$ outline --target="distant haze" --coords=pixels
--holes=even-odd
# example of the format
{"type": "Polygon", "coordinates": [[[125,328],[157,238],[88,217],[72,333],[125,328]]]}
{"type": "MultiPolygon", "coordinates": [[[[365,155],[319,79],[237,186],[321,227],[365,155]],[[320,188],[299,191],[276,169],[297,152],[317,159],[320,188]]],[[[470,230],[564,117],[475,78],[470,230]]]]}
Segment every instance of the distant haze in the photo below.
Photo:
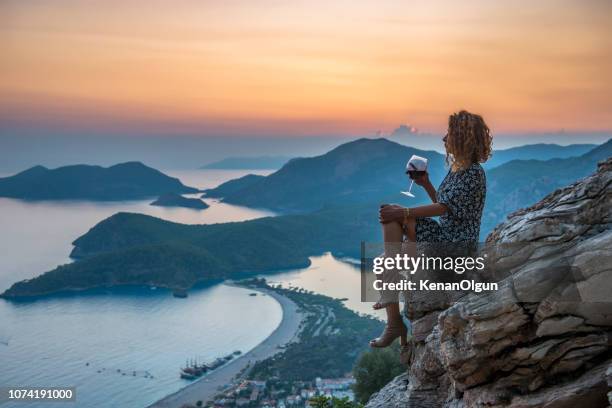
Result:
{"type": "MultiPolygon", "coordinates": [[[[308,157],[322,154],[343,143],[363,136],[374,137],[373,135],[358,135],[351,137],[254,137],[123,136],[38,134],[13,134],[0,132],[0,173],[13,173],[39,164],[52,168],[69,164],[97,164],[106,166],[127,161],[141,161],[146,164],[159,169],[196,169],[207,163],[233,156],[271,156],[308,157]]],[[[553,134],[495,135],[493,148],[500,149],[527,144],[542,143],[554,143],[564,145],[576,143],[602,143],[612,137],[612,133],[567,133],[553,134]]],[[[405,136],[394,136],[390,139],[405,145],[417,148],[443,152],[442,135],[412,134],[405,136]]]]}

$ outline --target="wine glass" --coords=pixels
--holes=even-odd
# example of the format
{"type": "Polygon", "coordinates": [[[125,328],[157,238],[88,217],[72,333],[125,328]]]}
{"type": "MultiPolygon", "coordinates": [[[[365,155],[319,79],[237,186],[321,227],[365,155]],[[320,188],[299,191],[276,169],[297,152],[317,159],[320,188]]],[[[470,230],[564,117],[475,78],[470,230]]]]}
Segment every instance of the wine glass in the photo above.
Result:
{"type": "Polygon", "coordinates": [[[408,174],[411,180],[411,182],[408,191],[401,191],[401,193],[409,197],[414,198],[415,196],[411,191],[414,183],[414,179],[423,175],[426,173],[428,160],[425,158],[413,154],[407,163],[406,168],[406,174],[408,174]]]}

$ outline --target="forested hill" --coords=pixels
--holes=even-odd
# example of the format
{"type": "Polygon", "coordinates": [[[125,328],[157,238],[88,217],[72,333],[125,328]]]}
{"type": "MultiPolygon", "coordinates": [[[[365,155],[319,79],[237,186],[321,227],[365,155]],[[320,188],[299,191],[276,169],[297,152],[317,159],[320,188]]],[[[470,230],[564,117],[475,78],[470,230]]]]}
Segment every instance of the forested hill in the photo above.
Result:
{"type": "Polygon", "coordinates": [[[495,150],[492,156],[484,166],[487,169],[496,167],[513,160],[528,160],[532,159],[539,160],[548,160],[558,158],[565,158],[579,156],[586,153],[598,146],[594,144],[573,144],[565,146],[554,144],[549,144],[539,143],[514,147],[506,149],[495,150]]]}
{"type": "MultiPolygon", "coordinates": [[[[214,189],[205,191],[207,196],[223,197],[226,202],[254,207],[261,207],[288,212],[304,212],[316,210],[331,205],[335,206],[350,203],[368,203],[373,205],[385,202],[395,202],[409,207],[428,203],[429,199],[419,186],[412,187],[417,198],[409,199],[401,195],[400,191],[408,189],[409,181],[404,173],[406,161],[413,153],[428,158],[430,177],[435,187],[439,184],[446,172],[444,156],[436,152],[413,149],[385,139],[360,139],[343,145],[323,155],[311,158],[294,159],[278,171],[266,177],[250,175],[225,183],[214,189]]],[[[575,181],[593,172],[598,162],[612,156],[612,141],[608,141],[578,156],[545,160],[512,160],[487,171],[487,191],[486,206],[481,231],[482,238],[511,212],[531,204],[557,188],[575,181]]],[[[564,147],[553,145],[531,145],[500,152],[501,157],[524,157],[559,154],[582,151],[591,145],[573,145],[564,147]]],[[[501,161],[496,150],[491,160],[501,161]]]]}
{"type": "MultiPolygon", "coordinates": [[[[243,178],[240,187],[228,190],[225,185],[207,191],[208,196],[218,196],[223,192],[224,202],[253,207],[264,207],[279,211],[308,211],[317,210],[328,205],[374,202],[388,195],[399,195],[399,190],[407,190],[409,180],[405,174],[405,166],[408,159],[414,154],[425,157],[429,160],[430,177],[434,183],[440,182],[445,172],[443,155],[434,151],[425,151],[408,147],[385,139],[361,139],[343,144],[323,155],[309,158],[293,159],[279,170],[266,177],[243,178]]],[[[419,199],[423,199],[427,196],[415,188],[419,199]]]]}
{"type": "Polygon", "coordinates": [[[486,234],[511,213],[521,208],[526,207],[541,199],[556,189],[574,182],[594,172],[597,168],[598,163],[612,156],[612,139],[580,156],[562,159],[540,160],[514,160],[492,169],[487,172],[487,197],[481,230],[486,234]]]}
{"type": "Polygon", "coordinates": [[[127,162],[105,168],[100,166],[86,165],[73,165],[51,169],[41,166],[36,166],[10,177],[0,178],[0,197],[8,197],[24,199],[41,200],[50,199],[54,200],[69,199],[104,200],[125,200],[160,196],[167,193],[196,193],[198,189],[183,185],[179,180],[138,162],[127,162]]]}
{"type": "Polygon", "coordinates": [[[206,225],[189,225],[179,224],[140,214],[119,213],[104,220],[74,242],[73,257],[78,258],[76,262],[58,267],[35,278],[14,284],[1,296],[8,297],[28,297],[59,292],[120,285],[150,285],[175,288],[189,288],[199,281],[228,278],[279,269],[302,267],[309,265],[309,256],[331,251],[339,255],[359,256],[361,240],[372,241],[380,234],[376,208],[365,206],[348,206],[341,208],[323,210],[311,214],[270,217],[241,222],[206,225]]]}

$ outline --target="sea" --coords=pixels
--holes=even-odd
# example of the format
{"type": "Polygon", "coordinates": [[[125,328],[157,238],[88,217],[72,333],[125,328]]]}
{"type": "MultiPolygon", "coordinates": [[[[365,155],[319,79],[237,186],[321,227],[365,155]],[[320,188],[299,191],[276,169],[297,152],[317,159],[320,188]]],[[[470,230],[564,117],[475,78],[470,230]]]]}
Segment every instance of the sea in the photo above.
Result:
{"type": "MultiPolygon", "coordinates": [[[[213,282],[190,290],[188,298],[175,298],[167,289],[151,287],[128,287],[92,290],[80,293],[38,298],[31,301],[11,301],[0,299],[0,387],[75,387],[77,401],[68,403],[39,403],[5,402],[0,407],[144,407],[188,385],[188,381],[179,378],[180,368],[189,361],[208,362],[236,351],[247,352],[269,336],[282,320],[282,308],[269,296],[251,296],[249,290],[213,282]]],[[[0,293],[16,281],[31,278],[62,264],[73,262],[69,257],[73,241],[100,221],[118,212],[141,213],[184,224],[206,224],[246,220],[277,215],[270,211],[230,205],[213,199],[204,199],[211,206],[204,210],[150,206],[151,200],[108,202],[74,201],[28,201],[0,198],[0,293]]],[[[336,259],[328,253],[313,256],[309,267],[261,274],[272,283],[303,288],[345,300],[346,306],[360,313],[372,313],[371,304],[360,302],[359,268],[353,261],[336,259]]],[[[272,171],[224,170],[165,170],[166,174],[177,177],[185,184],[204,189],[249,173],[266,175],[272,171]]]]}

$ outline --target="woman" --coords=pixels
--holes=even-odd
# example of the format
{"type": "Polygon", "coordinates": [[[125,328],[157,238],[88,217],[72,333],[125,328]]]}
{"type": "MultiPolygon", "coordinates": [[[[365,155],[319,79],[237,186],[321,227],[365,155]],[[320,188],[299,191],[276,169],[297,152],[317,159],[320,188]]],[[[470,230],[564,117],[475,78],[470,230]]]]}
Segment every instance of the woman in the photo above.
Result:
{"type": "MultiPolygon", "coordinates": [[[[414,242],[478,242],[481,218],[486,194],[486,181],[484,171],[480,164],[485,162],[490,156],[492,139],[489,129],[481,116],[463,110],[449,117],[447,134],[443,139],[446,151],[446,159],[450,169],[436,192],[427,173],[413,181],[425,189],[433,204],[410,208],[406,208],[396,205],[381,205],[379,219],[382,225],[386,256],[394,256],[387,251],[403,241],[414,242]],[[430,217],[440,216],[438,223],[430,217]]],[[[375,309],[386,308],[387,324],[381,336],[369,342],[372,347],[388,347],[398,336],[403,347],[407,345],[407,330],[401,318],[397,291],[386,291],[381,293],[381,300],[374,305],[375,309]]]]}

